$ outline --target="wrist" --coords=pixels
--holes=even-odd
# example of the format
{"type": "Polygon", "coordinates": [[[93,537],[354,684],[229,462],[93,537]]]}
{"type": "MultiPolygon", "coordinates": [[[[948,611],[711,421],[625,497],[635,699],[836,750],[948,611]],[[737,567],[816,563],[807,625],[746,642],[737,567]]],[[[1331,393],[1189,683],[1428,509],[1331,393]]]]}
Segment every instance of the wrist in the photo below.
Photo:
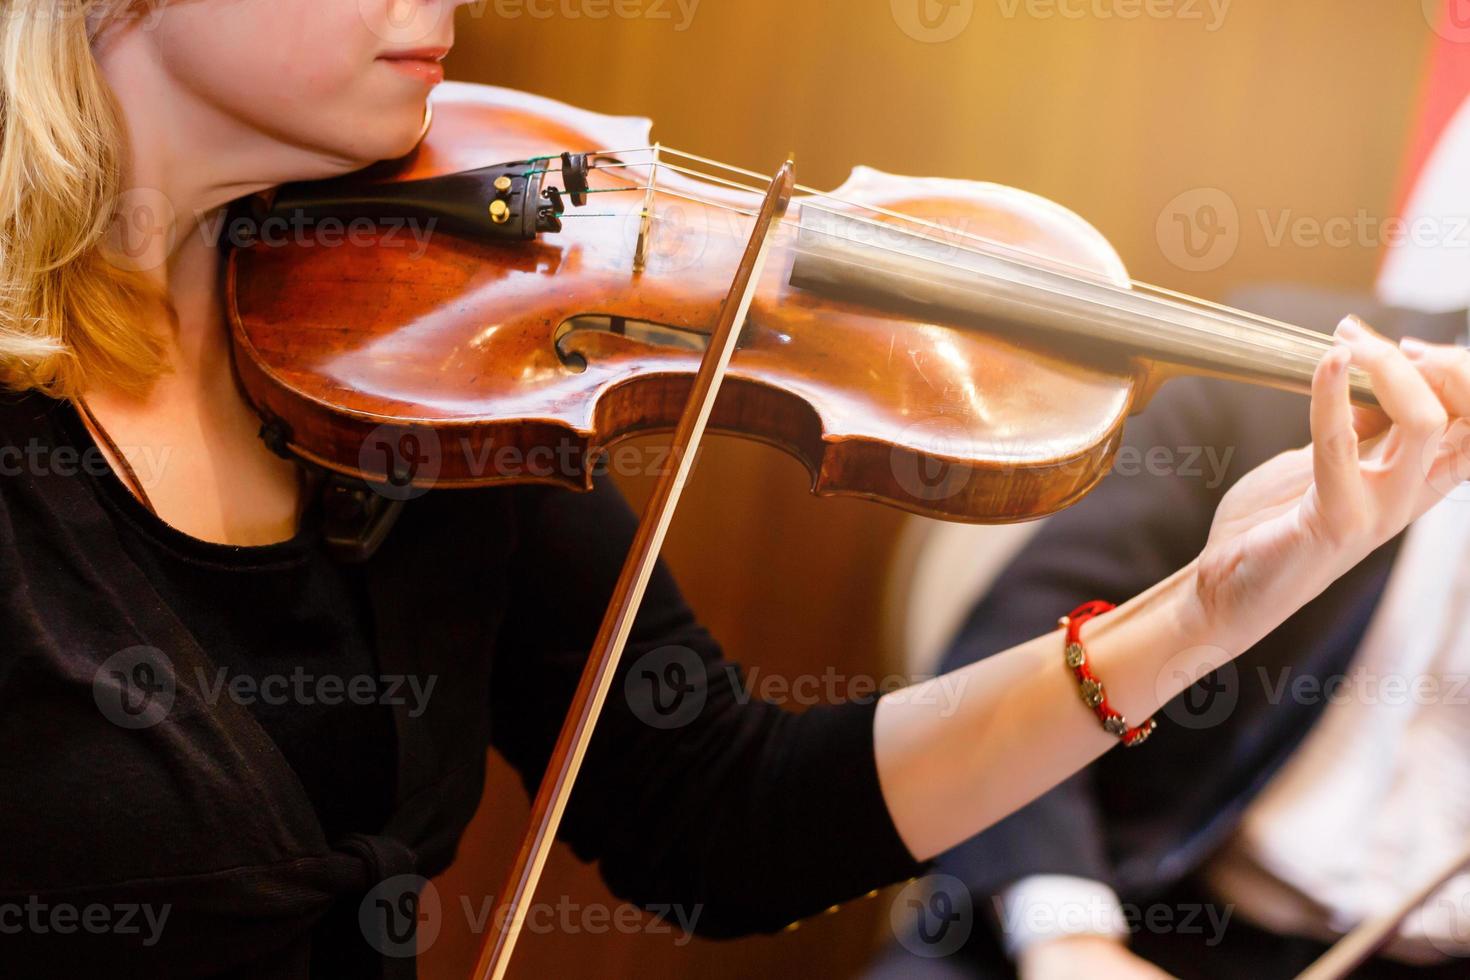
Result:
{"type": "Polygon", "coordinates": [[[1014,958],[1017,975],[1023,980],[1054,980],[1059,977],[1083,976],[1096,971],[1100,962],[1109,963],[1126,953],[1127,943],[1124,937],[1092,933],[1077,933],[1049,938],[1027,947],[1014,958]]]}
{"type": "Polygon", "coordinates": [[[1179,580],[1176,592],[1171,597],[1169,612],[1173,619],[1171,640],[1177,650],[1195,649],[1219,651],[1219,663],[1223,663],[1239,655],[1250,644],[1241,638],[1237,623],[1222,621],[1204,600],[1200,570],[1200,561],[1197,557],[1175,573],[1179,580]]]}
{"type": "Polygon", "coordinates": [[[1098,673],[1107,685],[1110,701],[1132,724],[1151,716],[1176,695],[1244,650],[1237,635],[1212,619],[1200,598],[1197,560],[1186,565],[1135,598],[1088,623],[1082,636],[1098,673]]]}
{"type": "Polygon", "coordinates": [[[1016,959],[1018,964],[1024,962],[1028,956],[1062,948],[1079,949],[1127,947],[1127,935],[1098,932],[1076,932],[1047,937],[1027,947],[1019,953],[1016,959]]]}

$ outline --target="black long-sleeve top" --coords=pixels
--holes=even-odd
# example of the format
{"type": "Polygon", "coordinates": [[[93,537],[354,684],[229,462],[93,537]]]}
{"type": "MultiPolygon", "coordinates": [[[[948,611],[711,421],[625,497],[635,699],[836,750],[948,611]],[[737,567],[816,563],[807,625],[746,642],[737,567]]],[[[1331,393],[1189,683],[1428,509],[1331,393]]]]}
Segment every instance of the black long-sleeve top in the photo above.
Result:
{"type": "MultiPolygon", "coordinates": [[[[257,549],[208,544],[176,531],[146,511],[111,472],[70,405],[32,394],[0,398],[0,958],[7,976],[66,975],[104,965],[111,975],[270,977],[412,975],[399,900],[446,867],[482,792],[486,747],[500,751],[536,786],[636,523],[610,487],[586,495],[548,487],[434,492],[409,503],[385,544],[365,566],[342,566],[328,558],[315,508],[293,540],[257,549]]],[[[616,895],[641,905],[697,910],[694,930],[713,937],[771,930],[916,871],[880,797],[872,743],[872,702],[822,706],[797,715],[740,695],[739,678],[661,568],[655,573],[560,835],[600,870],[616,895]]]]}

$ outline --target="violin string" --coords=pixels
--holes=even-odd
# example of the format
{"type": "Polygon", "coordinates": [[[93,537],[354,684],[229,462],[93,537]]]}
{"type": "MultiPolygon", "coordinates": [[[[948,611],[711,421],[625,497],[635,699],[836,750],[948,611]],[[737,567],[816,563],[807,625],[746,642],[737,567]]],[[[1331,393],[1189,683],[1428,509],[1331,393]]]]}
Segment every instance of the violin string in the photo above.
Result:
{"type": "MultiPolygon", "coordinates": [[[[1304,381],[1311,376],[1317,363],[1317,358],[1308,353],[1283,351],[1279,348],[1254,344],[1248,339],[1237,338],[1247,347],[1273,355],[1279,367],[1294,372],[1304,381]]],[[[1219,362],[1218,335],[1203,330],[1197,338],[1175,338],[1187,341],[1196,355],[1204,363],[1219,362]]],[[[1110,310],[1138,320],[1137,312],[1113,304],[1091,301],[1094,307],[1110,310]]],[[[902,269],[889,271],[894,274],[918,283],[930,283],[930,278],[902,269]]],[[[1354,383],[1361,386],[1371,386],[1371,381],[1361,369],[1353,368],[1350,373],[1354,383]]],[[[800,254],[813,254],[804,250],[796,249],[800,254]]]]}
{"type": "MultiPolygon", "coordinates": [[[[1283,353],[1310,357],[1314,360],[1331,347],[1325,336],[1314,331],[1304,331],[1302,336],[1278,338],[1274,332],[1267,336],[1289,342],[1295,340],[1305,343],[1306,349],[1301,349],[1282,351],[1279,344],[1255,343],[1257,348],[1268,353],[1283,353]]],[[[985,278],[998,279],[1010,282],[1016,281],[997,276],[957,263],[947,262],[927,256],[916,256],[910,251],[894,247],[865,242],[865,247],[890,253],[896,256],[907,258],[921,258],[925,261],[946,268],[985,278]]],[[[1036,290],[1064,299],[1068,299],[1121,313],[1136,313],[1122,306],[1105,303],[1079,296],[1064,289],[1036,285],[1036,290]]],[[[1148,298],[1148,302],[1159,308],[1167,308],[1187,313],[1191,312],[1203,314],[1207,311],[1196,309],[1188,303],[1178,303],[1148,298]]],[[[792,223],[801,232],[849,241],[845,236],[820,228],[792,223]]],[[[723,207],[739,211],[731,206],[672,191],[665,190],[673,196],[693,200],[708,206],[723,207]]],[[[1126,290],[1109,290],[1118,296],[1139,299],[1139,295],[1126,290]]],[[[793,248],[798,254],[815,255],[811,251],[799,248],[793,248]]],[[[1219,336],[1217,332],[1206,329],[1206,333],[1213,337],[1219,336]]],[[[1201,328],[1185,326],[1184,328],[1197,331],[1201,328]]],[[[655,220],[665,220],[659,215],[655,215],[655,220]]],[[[1174,321],[1176,327],[1184,325],[1174,321]]],[[[935,280],[919,280],[931,283],[935,280]]],[[[892,226],[881,226],[890,230],[892,226]]]]}
{"type": "MultiPolygon", "coordinates": [[[[1291,338],[1301,346],[1285,347],[1280,344],[1263,342],[1258,338],[1271,335],[1238,336],[1233,338],[1266,354],[1305,359],[1314,367],[1316,360],[1330,348],[1331,344],[1323,335],[1313,332],[1311,338],[1291,338]]],[[[1105,310],[1136,319],[1174,307],[1170,304],[1152,304],[1155,309],[1141,311],[1120,303],[1111,303],[1096,298],[1082,297],[1067,289],[1035,283],[1026,283],[1029,290],[1063,300],[1070,300],[1097,310],[1105,310]]],[[[977,271],[968,266],[925,256],[914,256],[910,253],[882,246],[870,246],[907,258],[918,258],[925,263],[990,280],[1020,285],[1017,280],[977,271]]],[[[1206,327],[1202,328],[1160,315],[1155,318],[1175,327],[1215,340],[1225,335],[1206,327]]],[[[932,284],[938,280],[899,269],[888,269],[888,273],[901,275],[916,282],[932,284]]],[[[820,254],[795,246],[794,253],[820,258],[820,254]]],[[[1125,291],[1117,291],[1112,294],[1122,298],[1131,295],[1125,291]]],[[[1297,360],[1296,366],[1306,366],[1303,360],[1297,360]]],[[[1196,312],[1185,307],[1185,312],[1196,312]]]]}
{"type": "MultiPolygon", "coordinates": [[[[1103,278],[1080,278],[1065,271],[1015,259],[1009,256],[956,245],[921,236],[924,240],[952,248],[959,252],[1012,263],[1025,270],[1053,276],[1059,279],[1099,288],[1118,296],[1133,299],[1143,298],[1151,304],[1181,312],[1211,315],[1220,324],[1226,326],[1249,326],[1274,339],[1301,341],[1325,351],[1330,345],[1319,332],[1291,324],[1260,317],[1220,304],[1209,304],[1182,293],[1175,293],[1143,283],[1136,283],[1134,288],[1126,288],[1103,278]]],[[[901,256],[919,258],[955,269],[970,269],[958,263],[946,263],[929,256],[915,256],[911,251],[897,247],[864,242],[863,247],[885,251],[901,256]]],[[[835,216],[893,231],[891,226],[835,211],[826,211],[835,216]]],[[[842,234],[808,226],[799,226],[806,231],[847,240],[842,234]]],[[[1084,302],[1094,302],[1074,292],[1059,289],[1051,291],[1059,295],[1067,295],[1084,302]]],[[[1006,279],[980,270],[968,270],[977,276],[1006,279]]]]}
{"type": "MultiPolygon", "coordinates": [[[[1280,366],[1296,372],[1303,378],[1309,377],[1319,358],[1331,346],[1323,334],[1308,332],[1309,337],[1291,338],[1268,334],[1275,343],[1265,343],[1254,337],[1235,337],[1236,342],[1276,358],[1280,366]],[[1293,340],[1305,344],[1307,349],[1285,349],[1283,344],[1293,340]]],[[[1095,310],[1106,310],[1137,320],[1140,316],[1139,311],[1116,304],[1079,296],[1068,289],[1029,283],[1030,290],[1084,304],[1095,310]]],[[[915,258],[984,279],[1016,283],[1014,279],[986,273],[968,266],[946,262],[893,247],[869,244],[867,247],[910,259],[915,258]]],[[[1108,290],[1115,295],[1135,299],[1144,298],[1158,310],[1168,308],[1205,315],[1205,311],[1188,304],[1171,303],[1122,290],[1108,290]]],[[[1160,316],[1156,318],[1175,328],[1216,341],[1221,337],[1220,332],[1160,316]]],[[[738,208],[664,188],[665,193],[712,207],[722,207],[742,213],[738,208]]],[[[796,225],[803,232],[850,241],[846,237],[818,228],[796,225]]],[[[890,270],[916,282],[931,284],[937,280],[899,270],[890,270]]],[[[621,215],[573,213],[567,216],[629,218],[634,212],[621,215]]],[[[816,257],[816,253],[794,246],[794,253],[816,257]]],[[[1362,384],[1365,380],[1355,368],[1354,380],[1362,384]]],[[[1196,348],[1207,361],[1209,348],[1196,348]]],[[[668,219],[655,213],[652,218],[660,222],[668,219]]]]}
{"type": "MultiPolygon", "coordinates": [[[[1238,337],[1234,339],[1269,355],[1285,358],[1285,365],[1308,376],[1317,360],[1330,346],[1324,335],[1311,331],[1303,331],[1302,337],[1283,337],[1274,332],[1259,336],[1268,336],[1276,343],[1266,343],[1252,337],[1238,337]],[[1295,339],[1305,344],[1307,349],[1283,349],[1282,342],[1295,339]]],[[[1079,296],[1065,289],[1032,284],[1035,291],[1089,305],[1095,309],[1104,309],[1137,319],[1139,312],[1119,305],[1079,296]]],[[[921,258],[927,262],[979,277],[1011,282],[1016,280],[990,274],[956,263],[950,263],[929,257],[915,256],[912,252],[893,247],[866,243],[866,247],[907,258],[921,258]]],[[[1132,299],[1144,298],[1156,307],[1207,315],[1207,311],[1188,303],[1177,303],[1133,293],[1127,290],[1108,289],[1115,295],[1132,299]]],[[[663,187],[660,192],[679,198],[745,215],[745,211],[737,207],[663,187]]],[[[1176,328],[1204,334],[1212,339],[1220,338],[1217,331],[1159,317],[1176,328]]],[[[847,242],[847,237],[823,229],[787,222],[802,232],[836,238],[847,242]]],[[[907,278],[930,283],[934,280],[906,273],[907,278]]],[[[634,212],[624,215],[584,215],[608,217],[630,217],[634,212]]],[[[809,250],[793,248],[798,254],[813,255],[809,250]]],[[[1053,273],[1064,280],[1072,278],[1062,273],[1053,273]]],[[[880,225],[885,230],[896,231],[891,225],[880,225]]],[[[629,187],[624,192],[648,189],[629,187]]],[[[654,214],[654,220],[665,220],[663,216],[654,214]]],[[[1107,282],[1097,282],[1098,286],[1108,288],[1107,282]]],[[[976,252],[962,247],[961,251],[976,252]]],[[[1022,265],[1026,269],[1034,271],[1032,267],[1022,265]]],[[[848,219],[851,215],[839,215],[848,219]]]]}
{"type": "MultiPolygon", "coordinates": [[[[796,184],[795,189],[803,193],[849,207],[854,207],[949,235],[958,235],[980,244],[1010,252],[1053,265],[1067,266],[1082,277],[1092,281],[1105,281],[1094,271],[1070,262],[1027,249],[1022,246],[952,229],[933,221],[880,206],[842,198],[806,185],[796,184]]],[[[668,153],[755,179],[768,180],[755,172],[697,155],[665,147],[668,153]]],[[[759,188],[711,175],[706,175],[710,180],[754,193],[758,193],[759,188]]],[[[685,170],[689,175],[700,176],[700,172],[685,170]]],[[[891,227],[878,222],[869,222],[882,227],[891,227]]]]}
{"type": "MultiPolygon", "coordinates": [[[[640,167],[657,167],[751,193],[759,193],[758,189],[745,184],[665,162],[651,162],[644,163],[623,163],[595,166],[588,169],[624,169],[640,167]]],[[[993,246],[998,250],[1020,255],[1053,265],[1075,270],[1083,275],[1073,277],[1097,284],[1113,285],[1110,281],[1089,270],[1020,247],[975,236],[968,236],[993,246]]],[[[900,234],[918,241],[943,244],[966,252],[998,258],[1009,258],[1009,255],[996,255],[924,235],[905,232],[895,226],[845,213],[843,217],[892,233],[900,234]]],[[[658,192],[747,217],[755,217],[755,212],[709,198],[675,192],[665,187],[657,187],[658,192]]],[[[921,219],[873,206],[844,201],[829,195],[816,194],[823,198],[891,216],[898,219],[949,231],[941,226],[921,219]]],[[[785,217],[781,224],[812,231],[795,219],[785,217]]],[[[613,192],[647,191],[650,187],[645,186],[609,189],[613,192]]],[[[907,254],[895,249],[897,254],[907,254]]]]}
{"type": "MultiPolygon", "coordinates": [[[[1295,371],[1304,378],[1310,376],[1320,356],[1331,346],[1322,335],[1312,332],[1312,340],[1307,343],[1307,348],[1283,349],[1280,345],[1263,343],[1253,336],[1236,336],[1235,341],[1249,349],[1276,357],[1280,366],[1295,371]]],[[[1064,289],[1029,283],[1027,287],[1036,292],[1087,304],[1093,309],[1106,310],[1136,320],[1140,318],[1139,311],[1117,304],[1078,296],[1064,289]]],[[[1207,360],[1212,347],[1198,347],[1198,337],[1216,344],[1221,336],[1218,332],[1159,316],[1163,322],[1194,335],[1195,349],[1207,360]]],[[[1016,281],[979,272],[971,267],[927,257],[917,257],[934,265],[989,279],[1015,283],[1016,281]]],[[[903,270],[888,270],[916,282],[932,284],[935,279],[903,270]]],[[[906,258],[916,258],[911,252],[876,245],[871,247],[890,252],[906,258]]],[[[809,250],[793,245],[792,251],[799,255],[817,256],[809,250]]],[[[820,229],[805,229],[814,233],[846,239],[820,229]]],[[[1115,296],[1137,298],[1125,291],[1118,291],[1115,296]]],[[[1365,380],[1355,368],[1354,379],[1360,382],[1365,380]]],[[[1166,308],[1166,304],[1154,304],[1160,308],[1166,308]]],[[[665,220],[656,214],[654,220],[665,220]]]]}
{"type": "MultiPolygon", "coordinates": [[[[1063,265],[1079,274],[1088,281],[1105,283],[1116,288],[1115,284],[1091,270],[1073,263],[1007,243],[955,229],[948,229],[935,222],[882,207],[845,199],[806,185],[796,184],[795,190],[850,207],[856,207],[949,234],[956,234],[981,244],[1028,256],[1050,265],[1063,265]]],[[[1317,332],[1296,325],[1217,304],[1138,280],[1129,279],[1129,287],[1170,295],[1192,302],[1244,315],[1277,328],[1320,336],[1317,332]]],[[[663,145],[662,152],[761,181],[769,181],[769,177],[750,170],[663,145]]],[[[732,184],[754,193],[761,193],[761,188],[737,184],[732,184]]],[[[715,181],[725,182],[721,178],[713,177],[715,181]]]]}
{"type": "MultiPolygon", "coordinates": [[[[961,251],[1005,261],[1020,261],[1011,257],[1015,254],[1046,263],[1040,271],[1137,298],[1142,295],[1169,308],[1185,312],[1212,313],[1222,322],[1266,328],[1264,334],[1275,340],[1299,339],[1320,353],[1330,347],[1323,333],[1136,280],[1128,280],[1132,290],[1074,264],[1006,243],[979,236],[885,208],[844,199],[804,185],[796,185],[804,193],[850,207],[871,211],[894,219],[970,239],[1003,253],[999,255],[928,235],[909,232],[890,224],[843,213],[841,217],[920,241],[941,244],[961,251]]],[[[661,168],[749,193],[760,193],[759,189],[737,181],[663,161],[634,162],[592,163],[588,169],[610,170],[615,169],[661,168]]],[[[749,217],[755,213],[730,204],[661,187],[658,192],[749,217]]],[[[758,173],[664,146],[663,152],[758,179],[758,173]]],[[[836,235],[787,218],[782,222],[809,233],[836,235]]],[[[912,252],[872,244],[868,246],[912,258],[912,252]]],[[[605,189],[611,192],[648,191],[648,184],[637,187],[605,189]]],[[[652,152],[652,147],[619,151],[617,153],[652,152]]],[[[972,274],[985,274],[960,265],[948,264],[972,274]]],[[[588,155],[597,158],[614,154],[601,151],[588,155]]],[[[1054,295],[1068,296],[1063,290],[1047,289],[1054,295]]],[[[1272,344],[1260,344],[1262,350],[1275,350],[1272,344]]],[[[560,172],[560,167],[546,169],[544,173],[560,172]]],[[[1073,296],[1069,298],[1086,302],[1096,302],[1073,296]]],[[[1116,310],[1121,308],[1108,304],[1098,304],[1116,310]]]]}
{"type": "MultiPolygon", "coordinates": [[[[1016,254],[1051,267],[1048,271],[1091,284],[1098,284],[1123,292],[1145,293],[1169,298],[1192,307],[1207,309],[1233,320],[1248,320],[1267,329],[1272,336],[1291,335],[1317,343],[1324,335],[1319,332],[1287,322],[1238,309],[1135,279],[1128,280],[1129,290],[1089,269],[1018,246],[975,235],[889,209],[847,200],[801,185],[796,186],[804,192],[851,207],[857,207],[910,223],[965,237],[1007,254],[998,255],[946,241],[941,243],[974,254],[1006,259],[1016,254]]],[[[623,163],[599,165],[598,169],[660,167],[751,193],[760,193],[760,189],[739,182],[661,161],[641,163],[623,163]]],[[[688,200],[750,216],[755,214],[728,204],[692,196],[674,194],[688,200]]],[[[905,234],[891,225],[849,214],[843,216],[887,231],[905,234]]],[[[709,159],[665,147],[663,151],[704,162],[709,159]]],[[[739,168],[708,160],[713,165],[739,173],[754,174],[739,168]]],[[[930,242],[937,241],[932,236],[907,233],[915,239],[930,242]]],[[[800,224],[789,217],[784,223],[800,224]]]]}
{"type": "MultiPolygon", "coordinates": [[[[797,189],[816,197],[881,214],[885,216],[952,234],[958,234],[1001,250],[1034,259],[1049,265],[1065,267],[1090,282],[1112,283],[1093,270],[1012,244],[947,228],[940,224],[873,205],[850,201],[808,188],[804,185],[794,185],[797,189]]],[[[588,170],[606,170],[657,167],[750,193],[761,193],[760,189],[747,184],[662,161],[589,165],[588,170]]],[[[686,199],[746,216],[754,216],[755,212],[710,199],[676,194],[686,199]]],[[[875,227],[896,232],[894,226],[851,215],[845,215],[854,220],[862,220],[875,227]]],[[[647,186],[608,189],[609,192],[647,191],[647,186]]],[[[527,173],[560,173],[562,168],[550,168],[527,173]]],[[[929,236],[908,233],[911,237],[924,241],[937,241],[929,236]]],[[[794,219],[786,218],[783,223],[798,224],[794,219]]],[[[692,156],[671,150],[675,155],[692,156]]],[[[738,168],[728,167],[738,172],[747,173],[738,168]]]]}
{"type": "MultiPolygon", "coordinates": [[[[1293,369],[1309,374],[1317,359],[1330,345],[1321,334],[1311,331],[1302,331],[1299,338],[1282,337],[1275,330],[1267,334],[1276,343],[1266,343],[1250,338],[1236,338],[1238,342],[1242,341],[1268,354],[1286,358],[1293,369]],[[1281,341],[1297,339],[1309,345],[1307,350],[1283,350],[1281,341]]],[[[1118,305],[1080,297],[1063,289],[1034,286],[1037,290],[1061,298],[1089,304],[1095,309],[1107,309],[1113,312],[1137,317],[1138,313],[1118,305]]],[[[1204,315],[1208,312],[1198,305],[1188,302],[1190,297],[1183,297],[1185,303],[1171,302],[1149,296],[1148,301],[1162,307],[1204,315]]],[[[744,214],[743,209],[691,195],[684,194],[664,188],[665,192],[673,196],[694,201],[709,206],[718,207],[744,214]]],[[[990,276],[986,273],[953,263],[941,263],[937,260],[925,257],[926,261],[935,262],[968,274],[1011,281],[1001,277],[990,276]]],[[[1177,329],[1181,328],[1196,332],[1203,332],[1212,337],[1219,337],[1219,332],[1165,319],[1169,323],[1177,329]]],[[[793,222],[794,226],[808,233],[843,238],[839,235],[809,226],[802,226],[793,222]]],[[[876,245],[868,246],[908,258],[914,258],[912,253],[901,249],[876,245]]],[[[1123,290],[1115,290],[1120,297],[1126,295],[1132,299],[1139,299],[1141,294],[1123,290]]],[[[1228,308],[1222,306],[1216,315],[1230,312],[1228,308]]],[[[894,231],[893,226],[881,225],[885,230],[894,231]]],[[[803,254],[812,254],[798,247],[797,252],[803,254]]],[[[1098,281],[1097,285],[1107,287],[1106,283],[1098,281]]],[[[1058,273],[1060,278],[1067,279],[1065,274],[1058,273]]],[[[921,279],[910,275],[908,278],[921,279]]],[[[962,249],[971,252],[976,250],[962,249]]],[[[853,216],[841,215],[848,218],[853,216]]]]}

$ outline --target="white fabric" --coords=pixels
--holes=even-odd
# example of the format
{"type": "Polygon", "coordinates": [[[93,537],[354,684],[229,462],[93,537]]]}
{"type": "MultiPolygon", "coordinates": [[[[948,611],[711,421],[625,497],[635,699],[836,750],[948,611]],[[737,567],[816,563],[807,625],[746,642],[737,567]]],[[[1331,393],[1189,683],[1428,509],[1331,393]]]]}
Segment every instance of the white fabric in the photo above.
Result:
{"type": "Polygon", "coordinates": [[[1383,226],[1385,253],[1377,288],[1379,298],[1385,303],[1436,313],[1470,306],[1470,181],[1464,179],[1470,155],[1470,100],[1466,101],[1448,122],[1419,174],[1404,209],[1402,227],[1383,226]]]}
{"type": "Polygon", "coordinates": [[[1034,944],[1071,935],[1094,934],[1121,938],[1127,935],[1127,925],[1116,893],[1107,885],[1086,878],[1064,875],[1036,875],[1022,879],[1001,893],[999,909],[1004,945],[1012,959],[1034,944]]]}
{"type": "MultiPolygon", "coordinates": [[[[1277,933],[1312,936],[1330,943],[1368,916],[1391,909],[1470,843],[1470,560],[1470,503],[1463,491],[1438,505],[1412,526],[1373,619],[1347,674],[1335,685],[1302,685],[1300,674],[1255,676],[1273,697],[1323,697],[1329,703],[1303,745],[1251,805],[1235,838],[1205,871],[1218,899],[1235,907],[1234,914],[1277,933]]],[[[1023,879],[1002,893],[999,908],[1007,951],[1014,957],[1034,943],[1075,934],[1127,935],[1126,923],[1116,893],[1097,881],[1062,875],[1041,875],[1023,879]]],[[[1470,873],[1453,879],[1406,921],[1384,954],[1414,964],[1470,955],[1470,873]]]]}
{"type": "MultiPolygon", "coordinates": [[[[1470,614],[1470,501],[1457,494],[1441,502],[1411,528],[1369,629],[1339,690],[1326,689],[1327,707],[1305,742],[1248,809],[1238,834],[1206,872],[1218,897],[1237,906],[1237,914],[1277,932],[1334,939],[1370,915],[1386,912],[1432,877],[1470,841],[1470,614]]],[[[1406,921],[1386,954],[1410,962],[1433,962],[1451,955],[1470,955],[1470,875],[1460,874],[1406,921]]],[[[1262,680],[1284,697],[1302,696],[1275,677],[1262,680]]]]}
{"type": "Polygon", "coordinates": [[[889,568],[884,623],[886,649],[903,651],[903,666],[907,676],[916,679],[933,677],[958,629],[995,577],[1045,521],[1000,525],[971,525],[938,521],[914,516],[907,519],[889,568]]]}

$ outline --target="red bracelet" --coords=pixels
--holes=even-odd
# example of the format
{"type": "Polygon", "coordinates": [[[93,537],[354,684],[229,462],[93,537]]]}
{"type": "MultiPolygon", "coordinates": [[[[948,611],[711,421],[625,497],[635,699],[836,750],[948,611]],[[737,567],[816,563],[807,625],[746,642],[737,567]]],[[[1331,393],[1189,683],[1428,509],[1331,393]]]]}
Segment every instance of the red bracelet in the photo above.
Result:
{"type": "Polygon", "coordinates": [[[1080,635],[1081,626],[1091,619],[1114,609],[1114,605],[1105,601],[1095,600],[1081,605],[1058,622],[1066,631],[1065,662],[1078,680],[1083,702],[1094,711],[1105,730],[1120,739],[1126,747],[1134,747],[1144,742],[1156,730],[1156,721],[1151,717],[1141,725],[1130,728],[1124,717],[1109,705],[1102,682],[1092,673],[1080,635]]]}

